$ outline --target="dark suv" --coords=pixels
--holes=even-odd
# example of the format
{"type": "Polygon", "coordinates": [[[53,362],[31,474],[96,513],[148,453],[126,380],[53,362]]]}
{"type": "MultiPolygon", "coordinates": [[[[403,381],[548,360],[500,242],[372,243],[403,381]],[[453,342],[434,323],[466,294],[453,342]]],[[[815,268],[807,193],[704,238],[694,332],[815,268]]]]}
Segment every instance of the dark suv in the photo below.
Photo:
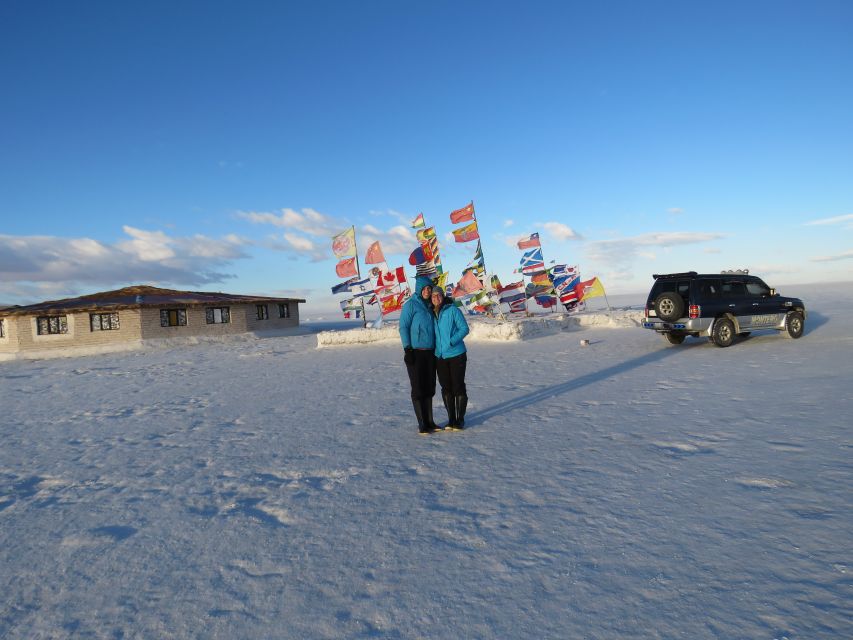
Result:
{"type": "Polygon", "coordinates": [[[718,274],[701,274],[690,272],[652,276],[655,281],[646,303],[644,327],[662,334],[672,344],[681,344],[687,336],[706,336],[719,347],[728,347],[736,336],[746,337],[754,329],[774,329],[785,332],[790,338],[799,338],[803,333],[806,313],[802,299],[782,297],[757,277],[749,275],[747,271],[729,271],[718,274]]]}

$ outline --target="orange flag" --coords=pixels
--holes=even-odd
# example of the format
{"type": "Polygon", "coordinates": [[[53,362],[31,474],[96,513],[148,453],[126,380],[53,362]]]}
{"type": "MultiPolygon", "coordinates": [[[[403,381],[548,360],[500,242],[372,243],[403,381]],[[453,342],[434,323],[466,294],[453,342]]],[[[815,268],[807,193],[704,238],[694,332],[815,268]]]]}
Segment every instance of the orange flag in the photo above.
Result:
{"type": "Polygon", "coordinates": [[[380,246],[380,242],[376,241],[369,246],[366,253],[365,262],[367,264],[373,264],[385,262],[384,256],[380,246]]]}
{"type": "Polygon", "coordinates": [[[340,261],[336,266],[336,272],[339,277],[344,278],[351,276],[355,276],[358,274],[355,257],[351,258],[347,258],[340,261]]]}
{"type": "Polygon", "coordinates": [[[450,219],[453,224],[470,221],[474,219],[474,214],[475,214],[473,202],[465,207],[451,212],[450,219]]]}

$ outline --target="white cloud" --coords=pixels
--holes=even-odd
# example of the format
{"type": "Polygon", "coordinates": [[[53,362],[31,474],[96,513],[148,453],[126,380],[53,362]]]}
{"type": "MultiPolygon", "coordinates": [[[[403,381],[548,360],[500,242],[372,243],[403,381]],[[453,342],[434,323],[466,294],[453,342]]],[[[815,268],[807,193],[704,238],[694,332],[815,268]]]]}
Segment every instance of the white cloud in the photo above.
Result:
{"type": "Polygon", "coordinates": [[[695,244],[721,239],[725,235],[716,233],[668,232],[642,234],[638,236],[593,242],[586,246],[587,257],[592,260],[616,264],[626,264],[639,256],[643,248],[658,247],[665,249],[684,245],[695,244]]]}
{"type": "Polygon", "coordinates": [[[667,212],[672,215],[680,215],[684,213],[684,211],[682,208],[675,207],[667,209],[667,212]]]}
{"type": "Polygon", "coordinates": [[[570,227],[560,222],[547,222],[541,225],[550,236],[560,241],[573,240],[578,240],[582,238],[570,227]]]}
{"type": "Polygon", "coordinates": [[[310,208],[304,208],[299,212],[289,208],[282,208],[280,214],[269,212],[237,212],[238,216],[255,224],[270,224],[278,227],[292,229],[311,235],[331,237],[346,228],[347,225],[315,210],[310,208]]]}
{"type": "Polygon", "coordinates": [[[161,231],[149,231],[125,225],[122,230],[129,238],[108,244],[88,238],[66,238],[50,236],[18,236],[0,235],[0,281],[5,292],[15,288],[21,295],[68,294],[79,289],[90,290],[93,286],[105,287],[135,283],[194,286],[226,280],[234,276],[221,271],[230,261],[247,257],[240,246],[247,243],[234,236],[216,239],[200,235],[188,237],[172,237],[161,231]]]}
{"type": "Polygon", "coordinates": [[[804,226],[818,226],[851,223],[847,228],[853,228],[853,214],[847,214],[843,215],[815,220],[804,223],[804,226]]]}
{"type": "Polygon", "coordinates": [[[822,256],[811,258],[811,261],[816,262],[830,262],[851,259],[853,259],[853,250],[839,254],[827,256],[822,256]]]}
{"type": "Polygon", "coordinates": [[[307,238],[286,232],[282,235],[286,242],[296,250],[300,252],[312,252],[315,250],[315,246],[313,242],[307,238]]]}
{"type": "Polygon", "coordinates": [[[510,227],[514,225],[514,220],[510,219],[506,219],[503,224],[504,228],[506,228],[510,227]]]}

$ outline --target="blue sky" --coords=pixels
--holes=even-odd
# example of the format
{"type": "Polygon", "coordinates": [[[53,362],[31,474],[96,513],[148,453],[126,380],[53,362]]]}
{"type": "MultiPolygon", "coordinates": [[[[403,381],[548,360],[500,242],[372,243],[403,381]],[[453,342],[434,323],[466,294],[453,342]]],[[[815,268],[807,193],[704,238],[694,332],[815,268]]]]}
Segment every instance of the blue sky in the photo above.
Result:
{"type": "MultiPolygon", "coordinates": [[[[142,283],[239,293],[289,294],[309,298],[309,313],[336,307],[329,288],[337,282],[328,235],[355,224],[362,246],[378,238],[392,267],[402,263],[416,244],[408,222],[421,211],[443,238],[452,228],[448,213],[474,200],[488,269],[508,281],[521,253],[511,243],[521,235],[540,231],[545,259],[579,265],[584,277],[600,276],[609,293],[645,292],[655,272],[747,267],[773,284],[853,279],[853,3],[847,2],[241,2],[9,2],[0,3],[0,302],[25,303],[142,283]]],[[[444,264],[456,278],[475,246],[443,242],[444,264]]]]}

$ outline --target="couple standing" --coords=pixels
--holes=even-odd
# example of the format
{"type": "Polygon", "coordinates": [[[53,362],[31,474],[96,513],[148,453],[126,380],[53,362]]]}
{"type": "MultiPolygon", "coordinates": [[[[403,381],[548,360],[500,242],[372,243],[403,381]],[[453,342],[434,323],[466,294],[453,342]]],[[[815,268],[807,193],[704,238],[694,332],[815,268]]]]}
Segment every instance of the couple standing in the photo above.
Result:
{"type": "Polygon", "coordinates": [[[420,434],[431,433],[441,428],[433,421],[432,399],[435,393],[437,373],[448,418],[447,429],[456,430],[464,428],[464,419],[468,401],[465,383],[465,373],[467,361],[466,348],[463,341],[469,330],[466,320],[451,298],[445,296],[440,287],[433,288],[432,280],[424,276],[417,276],[415,284],[415,294],[403,306],[399,323],[399,330],[405,354],[404,359],[411,385],[411,396],[420,434]]]}

